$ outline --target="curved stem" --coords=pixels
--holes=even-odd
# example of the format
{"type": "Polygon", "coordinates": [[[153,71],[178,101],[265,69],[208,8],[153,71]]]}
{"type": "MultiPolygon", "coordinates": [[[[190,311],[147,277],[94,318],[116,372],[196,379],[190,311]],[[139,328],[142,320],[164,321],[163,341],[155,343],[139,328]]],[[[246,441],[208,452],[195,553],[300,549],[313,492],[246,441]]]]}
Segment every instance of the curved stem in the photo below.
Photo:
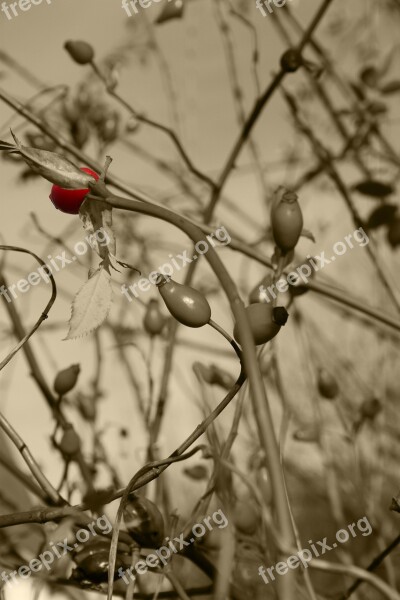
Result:
{"type": "Polygon", "coordinates": [[[375,575],[359,567],[348,565],[341,565],[318,559],[314,559],[309,564],[309,568],[332,573],[339,573],[360,579],[368,583],[380,592],[383,596],[389,600],[400,600],[400,595],[395,590],[375,575]]]}
{"type": "MultiPolygon", "coordinates": [[[[265,453],[272,484],[275,510],[277,515],[278,529],[285,546],[293,545],[293,530],[288,506],[279,457],[279,452],[270,410],[257,360],[256,349],[244,305],[239,295],[235,285],[214,248],[210,247],[208,252],[205,256],[226,294],[236,321],[243,351],[243,365],[250,382],[251,397],[261,445],[265,453]]],[[[136,201],[109,195],[108,191],[102,184],[96,183],[92,188],[93,192],[87,196],[93,200],[104,199],[110,207],[142,213],[161,219],[174,225],[187,234],[195,244],[204,238],[201,229],[191,223],[182,216],[177,216],[164,207],[149,205],[136,201]]],[[[109,588],[112,583],[110,579],[109,588]]]]}
{"type": "Polygon", "coordinates": [[[214,321],[210,319],[208,324],[224,337],[231,345],[235,351],[235,352],[240,360],[242,360],[242,354],[241,350],[238,345],[232,337],[219,325],[214,321]]]}
{"type": "MultiPolygon", "coordinates": [[[[24,345],[40,326],[44,320],[48,319],[48,314],[56,299],[57,295],[57,290],[54,278],[50,272],[49,276],[51,283],[52,291],[50,299],[35,325],[32,328],[19,342],[15,347],[0,364],[0,371],[4,368],[24,345]]],[[[24,253],[28,254],[34,257],[43,268],[45,265],[44,261],[32,252],[24,248],[14,246],[0,245],[0,250],[6,250],[24,253]]],[[[0,288],[3,292],[5,287],[4,280],[0,273],[0,288]]]]}

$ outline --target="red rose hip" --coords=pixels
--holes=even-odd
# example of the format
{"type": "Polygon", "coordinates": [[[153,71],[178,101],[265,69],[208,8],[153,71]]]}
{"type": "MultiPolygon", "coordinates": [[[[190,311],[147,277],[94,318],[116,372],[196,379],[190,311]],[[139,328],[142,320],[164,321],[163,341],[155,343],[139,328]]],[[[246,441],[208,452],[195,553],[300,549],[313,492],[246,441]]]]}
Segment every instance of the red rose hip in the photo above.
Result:
{"type": "MultiPolygon", "coordinates": [[[[57,185],[53,185],[49,196],[52,202],[57,209],[65,213],[72,214],[78,214],[80,207],[89,191],[89,188],[83,189],[65,189],[57,185]]],[[[99,179],[99,175],[89,168],[82,166],[81,170],[86,173],[93,176],[97,180],[99,179]]]]}

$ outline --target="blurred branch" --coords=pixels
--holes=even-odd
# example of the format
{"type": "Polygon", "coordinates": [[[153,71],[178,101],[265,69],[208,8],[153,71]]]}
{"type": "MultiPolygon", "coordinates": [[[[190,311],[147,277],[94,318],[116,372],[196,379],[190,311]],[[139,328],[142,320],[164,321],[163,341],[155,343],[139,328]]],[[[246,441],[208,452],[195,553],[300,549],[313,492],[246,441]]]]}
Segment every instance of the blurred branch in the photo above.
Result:
{"type": "Polygon", "coordinates": [[[386,598],[389,600],[400,600],[400,596],[397,592],[378,577],[359,567],[344,565],[340,565],[319,559],[313,559],[309,564],[309,568],[330,573],[338,573],[353,577],[354,577],[368,583],[382,594],[386,598]]]}
{"type": "Polygon", "coordinates": [[[41,470],[26,444],[10,424],[4,416],[0,412],[0,427],[17,448],[32,474],[43,490],[51,503],[57,506],[66,504],[66,502],[48,480],[41,470]]]}
{"type": "Polygon", "coordinates": [[[49,498],[47,494],[43,490],[40,486],[37,485],[33,479],[22,471],[8,459],[4,457],[0,454],[0,464],[6,469],[17,479],[30,491],[44,502],[47,502],[49,498]]]}
{"type": "Polygon", "coordinates": [[[166,134],[172,141],[179,154],[190,171],[198,178],[208,184],[211,188],[215,188],[215,183],[205,174],[195,167],[176,132],[167,126],[145,116],[137,111],[124,99],[114,90],[110,87],[106,78],[102,73],[96,64],[92,62],[92,66],[95,72],[104,83],[108,94],[116,100],[121,105],[136,119],[140,122],[144,123],[166,134]]]}
{"type": "Polygon", "coordinates": [[[383,286],[386,290],[398,312],[400,313],[400,303],[385,272],[378,256],[372,236],[358,212],[347,188],[335,166],[329,151],[316,137],[314,133],[307,123],[301,118],[299,108],[294,96],[285,90],[282,90],[283,96],[287,102],[289,109],[296,124],[300,131],[307,137],[320,161],[324,167],[328,175],[335,185],[340,194],[345,201],[347,207],[352,217],[355,227],[362,227],[370,239],[369,243],[366,247],[368,253],[383,286]]]}
{"type": "MultiPolygon", "coordinates": [[[[373,559],[366,569],[366,571],[371,572],[375,570],[383,561],[389,554],[399,546],[400,542],[400,535],[398,535],[380,554],[373,559]]],[[[365,580],[365,579],[359,577],[347,590],[340,598],[339,600],[347,600],[358,588],[365,580]]]]}

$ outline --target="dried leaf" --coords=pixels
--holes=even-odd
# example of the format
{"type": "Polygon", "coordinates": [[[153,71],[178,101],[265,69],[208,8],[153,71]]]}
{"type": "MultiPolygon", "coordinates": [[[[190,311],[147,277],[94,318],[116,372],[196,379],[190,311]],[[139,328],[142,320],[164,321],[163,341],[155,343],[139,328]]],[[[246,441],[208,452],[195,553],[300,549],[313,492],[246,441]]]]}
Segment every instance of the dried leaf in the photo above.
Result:
{"type": "Polygon", "coordinates": [[[364,195],[370,196],[378,198],[383,198],[394,192],[394,188],[389,184],[372,179],[363,181],[353,186],[353,189],[364,195]]]}
{"type": "Polygon", "coordinates": [[[69,331],[66,340],[73,339],[90,333],[99,327],[104,321],[108,315],[111,306],[112,296],[112,291],[110,274],[101,266],[88,281],[84,284],[75,297],[72,306],[72,313],[69,325],[69,331]]]}
{"type": "Polygon", "coordinates": [[[83,227],[89,234],[89,243],[93,249],[105,263],[107,269],[111,262],[111,257],[114,257],[116,252],[116,241],[112,225],[112,209],[108,206],[106,202],[100,201],[92,201],[89,198],[82,203],[79,215],[83,223],[83,227]],[[101,229],[102,234],[100,243],[98,239],[98,233],[101,229]]]}

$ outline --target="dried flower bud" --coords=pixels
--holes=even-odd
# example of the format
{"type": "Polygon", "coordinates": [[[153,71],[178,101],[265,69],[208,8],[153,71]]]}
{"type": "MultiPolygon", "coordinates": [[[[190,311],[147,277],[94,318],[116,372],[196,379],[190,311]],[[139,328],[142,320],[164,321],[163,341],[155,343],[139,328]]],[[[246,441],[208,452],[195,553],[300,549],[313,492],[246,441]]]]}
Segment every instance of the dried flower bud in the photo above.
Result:
{"type": "Polygon", "coordinates": [[[92,62],[94,58],[94,51],[91,45],[84,41],[67,41],[64,46],[64,47],[74,61],[78,64],[83,65],[88,64],[92,62]]]}
{"type": "Polygon", "coordinates": [[[74,388],[76,384],[80,372],[80,368],[79,364],[75,364],[59,372],[56,377],[54,383],[54,390],[59,396],[63,396],[74,388]]]}

